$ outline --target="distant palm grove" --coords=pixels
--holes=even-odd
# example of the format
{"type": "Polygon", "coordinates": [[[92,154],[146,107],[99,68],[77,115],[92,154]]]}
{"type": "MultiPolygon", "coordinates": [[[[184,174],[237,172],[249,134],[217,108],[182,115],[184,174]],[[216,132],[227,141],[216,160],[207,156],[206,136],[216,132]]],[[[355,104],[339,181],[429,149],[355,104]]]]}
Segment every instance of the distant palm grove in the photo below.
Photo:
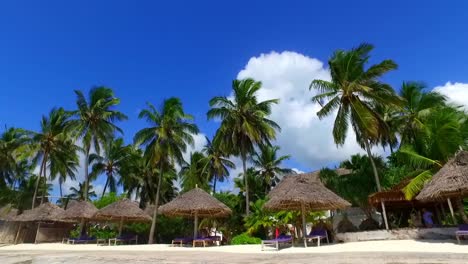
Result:
{"type": "MultiPolygon", "coordinates": [[[[194,136],[200,132],[194,119],[185,109],[179,98],[169,98],[159,102],[148,102],[138,116],[129,116],[119,111],[120,98],[109,87],[95,87],[87,91],[74,90],[77,106],[73,109],[53,108],[39,120],[40,128],[37,132],[15,127],[6,127],[0,136],[0,206],[8,205],[23,211],[51,200],[52,183],[58,183],[57,203],[65,204],[70,199],[93,200],[97,203],[128,197],[139,201],[141,208],[151,208],[152,224],[137,226],[149,232],[148,243],[160,242],[191,229],[190,221],[181,218],[171,219],[158,215],[158,206],[170,201],[179,194],[197,187],[209,192],[232,209],[233,216],[216,222],[202,221],[201,226],[216,226],[229,238],[246,232],[263,238],[266,229],[279,224],[271,221],[272,214],[281,222],[294,221],[298,214],[282,212],[266,212],[263,208],[268,193],[281,179],[283,175],[296,173],[282,164],[291,156],[281,154],[281,148],[275,145],[275,139],[282,129],[270,116],[272,108],[281,103],[279,99],[259,100],[258,93],[263,83],[252,79],[232,80],[232,91],[230,95],[216,96],[209,101],[208,119],[219,121],[219,127],[212,138],[207,138],[203,149],[190,153],[190,158],[185,160],[184,155],[194,143],[194,136]],[[129,118],[139,118],[147,123],[133,137],[133,142],[125,142],[120,124],[129,118]],[[238,191],[218,191],[219,184],[232,178],[238,191]],[[97,193],[92,184],[100,176],[106,177],[102,192],[97,193]],[[62,190],[62,184],[79,178],[85,179],[68,190],[62,190]],[[241,175],[229,175],[236,167],[235,159],[240,159],[241,175]]],[[[411,200],[420,192],[424,185],[457,151],[468,148],[468,115],[461,106],[450,104],[443,95],[426,89],[424,83],[416,81],[403,81],[400,87],[392,87],[381,80],[387,73],[397,69],[397,63],[389,59],[370,66],[369,61],[373,45],[363,44],[350,50],[339,50],[333,53],[328,62],[331,80],[312,80],[309,88],[311,100],[322,107],[317,114],[320,119],[330,117],[335,120],[331,133],[338,148],[348,140],[356,141],[367,155],[356,154],[338,165],[352,172],[346,176],[338,175],[333,168],[322,168],[320,178],[326,186],[351,203],[367,212],[371,211],[367,196],[375,192],[389,189],[406,180],[403,190],[407,199],[411,200]],[[373,148],[383,148],[391,155],[383,157],[372,154],[373,148]],[[352,130],[356,138],[347,138],[348,130],[352,130]]],[[[394,226],[399,224],[390,219],[384,224],[394,226]]],[[[310,137],[314,137],[314,131],[310,131],[310,137]]]]}

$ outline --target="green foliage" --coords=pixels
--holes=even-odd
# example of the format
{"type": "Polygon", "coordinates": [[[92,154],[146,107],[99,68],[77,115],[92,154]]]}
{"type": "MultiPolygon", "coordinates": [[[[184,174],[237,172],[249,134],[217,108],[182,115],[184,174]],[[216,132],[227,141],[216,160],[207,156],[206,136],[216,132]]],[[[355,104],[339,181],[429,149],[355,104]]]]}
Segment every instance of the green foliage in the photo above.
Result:
{"type": "Polygon", "coordinates": [[[232,238],[231,243],[233,245],[237,245],[256,244],[261,244],[261,239],[256,237],[252,237],[248,234],[247,233],[243,233],[232,238]]]}
{"type": "Polygon", "coordinates": [[[120,200],[124,198],[124,196],[123,194],[119,196],[114,192],[111,192],[106,194],[100,198],[92,202],[96,206],[96,208],[100,209],[108,205],[120,200]]]}
{"type": "Polygon", "coordinates": [[[182,187],[182,191],[185,192],[190,190],[196,187],[209,191],[209,176],[208,171],[204,170],[207,160],[203,153],[196,151],[190,154],[190,162],[186,164],[180,169],[179,175],[182,181],[181,185],[182,187]]]}
{"type": "Polygon", "coordinates": [[[189,237],[193,236],[193,219],[181,218],[182,217],[170,218],[162,215],[157,219],[158,231],[157,235],[159,243],[170,243],[174,237],[189,237]]]}
{"type": "Polygon", "coordinates": [[[239,195],[236,195],[229,192],[220,192],[214,194],[214,197],[218,199],[218,200],[226,205],[232,210],[233,214],[227,218],[217,219],[217,229],[222,232],[228,242],[234,236],[242,233],[246,231],[246,228],[244,227],[243,210],[243,199],[241,199],[239,195]]]}

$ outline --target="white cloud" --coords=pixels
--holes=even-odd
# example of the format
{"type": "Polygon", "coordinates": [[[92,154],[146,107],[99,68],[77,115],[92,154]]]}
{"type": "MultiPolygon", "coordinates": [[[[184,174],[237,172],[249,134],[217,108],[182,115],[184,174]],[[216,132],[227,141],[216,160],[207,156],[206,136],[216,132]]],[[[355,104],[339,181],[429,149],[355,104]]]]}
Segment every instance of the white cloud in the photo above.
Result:
{"type": "Polygon", "coordinates": [[[468,110],[468,84],[464,83],[456,83],[448,82],[444,85],[435,87],[433,90],[438,92],[446,96],[450,102],[451,102],[456,105],[464,106],[464,110],[468,110]]]}
{"type": "MultiPolygon", "coordinates": [[[[306,170],[318,169],[329,164],[341,161],[356,153],[364,153],[355,141],[354,131],[349,130],[345,145],[341,147],[336,147],[332,135],[334,116],[319,120],[316,113],[321,109],[320,105],[313,103],[310,99],[317,93],[308,89],[312,79],[319,79],[330,80],[329,72],[321,61],[295,52],[285,51],[281,53],[273,52],[266,54],[262,54],[258,57],[252,57],[243,70],[238,73],[238,79],[250,77],[263,82],[263,87],[258,94],[260,100],[279,98],[281,102],[272,108],[272,114],[271,118],[281,126],[282,130],[277,136],[277,144],[281,146],[281,154],[291,154],[293,160],[297,162],[306,170]]],[[[376,150],[380,154],[381,150],[376,150]]]]}

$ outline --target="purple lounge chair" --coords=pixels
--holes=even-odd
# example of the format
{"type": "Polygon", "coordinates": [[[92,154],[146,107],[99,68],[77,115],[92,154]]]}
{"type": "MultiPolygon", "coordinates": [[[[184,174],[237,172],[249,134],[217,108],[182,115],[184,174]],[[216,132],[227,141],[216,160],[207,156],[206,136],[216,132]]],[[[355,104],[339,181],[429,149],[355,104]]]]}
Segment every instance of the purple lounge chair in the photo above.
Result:
{"type": "Polygon", "coordinates": [[[194,240],[191,238],[175,238],[172,240],[172,244],[173,246],[177,245],[182,246],[182,245],[191,243],[194,240]]]}
{"type": "Polygon", "coordinates": [[[460,238],[463,237],[468,236],[468,224],[463,224],[459,225],[459,230],[455,232],[456,238],[459,244],[461,244],[461,242],[460,238]]]}
{"type": "Polygon", "coordinates": [[[109,239],[109,246],[112,245],[112,241],[114,245],[117,245],[118,242],[125,243],[131,244],[129,243],[134,242],[135,242],[136,245],[138,242],[138,236],[136,235],[130,234],[126,234],[128,235],[122,235],[112,239],[109,239]]]}
{"type": "Polygon", "coordinates": [[[211,237],[201,237],[194,239],[193,238],[192,245],[194,247],[198,244],[202,244],[204,248],[205,247],[207,246],[205,245],[214,244],[217,238],[213,237],[209,236],[211,237]]]}
{"type": "Polygon", "coordinates": [[[329,239],[327,230],[322,228],[317,228],[319,229],[312,230],[309,235],[308,234],[305,238],[304,244],[305,242],[305,246],[307,246],[307,242],[308,240],[312,240],[312,242],[315,240],[317,240],[317,246],[320,246],[321,242],[322,239],[326,239],[328,245],[329,243],[329,239]]]}
{"type": "Polygon", "coordinates": [[[81,243],[86,244],[91,242],[95,242],[97,241],[95,237],[89,237],[86,235],[84,235],[77,238],[68,238],[67,243],[68,244],[76,244],[81,243]]]}
{"type": "Polygon", "coordinates": [[[292,244],[293,240],[292,236],[288,236],[282,235],[278,237],[279,238],[268,240],[262,240],[261,247],[262,245],[262,251],[264,250],[265,246],[274,246],[278,251],[281,244],[291,244],[292,247],[292,244]]]}

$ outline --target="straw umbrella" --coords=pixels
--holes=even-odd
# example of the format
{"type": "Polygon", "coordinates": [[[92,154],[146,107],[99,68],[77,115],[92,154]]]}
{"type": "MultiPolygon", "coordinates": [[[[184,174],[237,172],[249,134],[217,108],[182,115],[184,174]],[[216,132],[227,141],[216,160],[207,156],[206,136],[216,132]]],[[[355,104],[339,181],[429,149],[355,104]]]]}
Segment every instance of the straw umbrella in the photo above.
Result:
{"type": "Polygon", "coordinates": [[[16,217],[18,213],[18,210],[14,208],[11,207],[11,205],[8,205],[1,208],[0,209],[0,221],[13,221],[16,217]]]}
{"type": "Polygon", "coordinates": [[[451,199],[455,198],[457,202],[458,208],[464,222],[468,224],[468,219],[465,213],[461,199],[463,197],[468,196],[468,151],[460,151],[451,159],[433,176],[431,181],[426,184],[423,189],[415,199],[424,201],[433,200],[442,200],[447,199],[453,219],[455,220],[451,199]]]}
{"type": "Polygon", "coordinates": [[[138,203],[125,198],[109,205],[97,211],[93,218],[97,220],[118,221],[119,223],[119,236],[121,235],[124,221],[131,222],[147,222],[151,221],[151,217],[146,214],[141,208],[140,210],[138,203]]]}
{"type": "Polygon", "coordinates": [[[306,212],[311,211],[319,211],[341,209],[352,205],[328,189],[320,182],[308,176],[310,174],[300,174],[298,175],[292,175],[284,177],[282,181],[268,194],[269,199],[265,204],[265,208],[271,210],[292,210],[301,211],[303,228],[304,245],[307,246],[305,237],[307,232],[306,229],[306,212]]]}
{"type": "Polygon", "coordinates": [[[72,201],[74,202],[70,202],[68,208],[67,208],[62,216],[63,219],[75,221],[80,223],[80,232],[86,221],[88,221],[93,218],[93,217],[97,212],[98,210],[91,202],[87,201],[72,201]]]}
{"type": "Polygon", "coordinates": [[[197,187],[185,193],[184,193],[168,203],[159,207],[159,211],[166,216],[178,216],[194,218],[194,238],[197,238],[198,222],[199,217],[211,217],[215,218],[220,217],[226,217],[232,213],[231,209],[221,202],[200,188],[197,187]]]}
{"type": "Polygon", "coordinates": [[[56,205],[47,202],[33,209],[24,211],[21,215],[16,216],[12,221],[20,222],[20,227],[19,225],[17,236],[15,239],[15,243],[16,243],[18,236],[20,232],[21,226],[24,222],[38,222],[38,227],[36,232],[35,243],[37,242],[37,236],[39,232],[41,222],[69,222],[61,217],[65,212],[64,210],[56,205]]]}

